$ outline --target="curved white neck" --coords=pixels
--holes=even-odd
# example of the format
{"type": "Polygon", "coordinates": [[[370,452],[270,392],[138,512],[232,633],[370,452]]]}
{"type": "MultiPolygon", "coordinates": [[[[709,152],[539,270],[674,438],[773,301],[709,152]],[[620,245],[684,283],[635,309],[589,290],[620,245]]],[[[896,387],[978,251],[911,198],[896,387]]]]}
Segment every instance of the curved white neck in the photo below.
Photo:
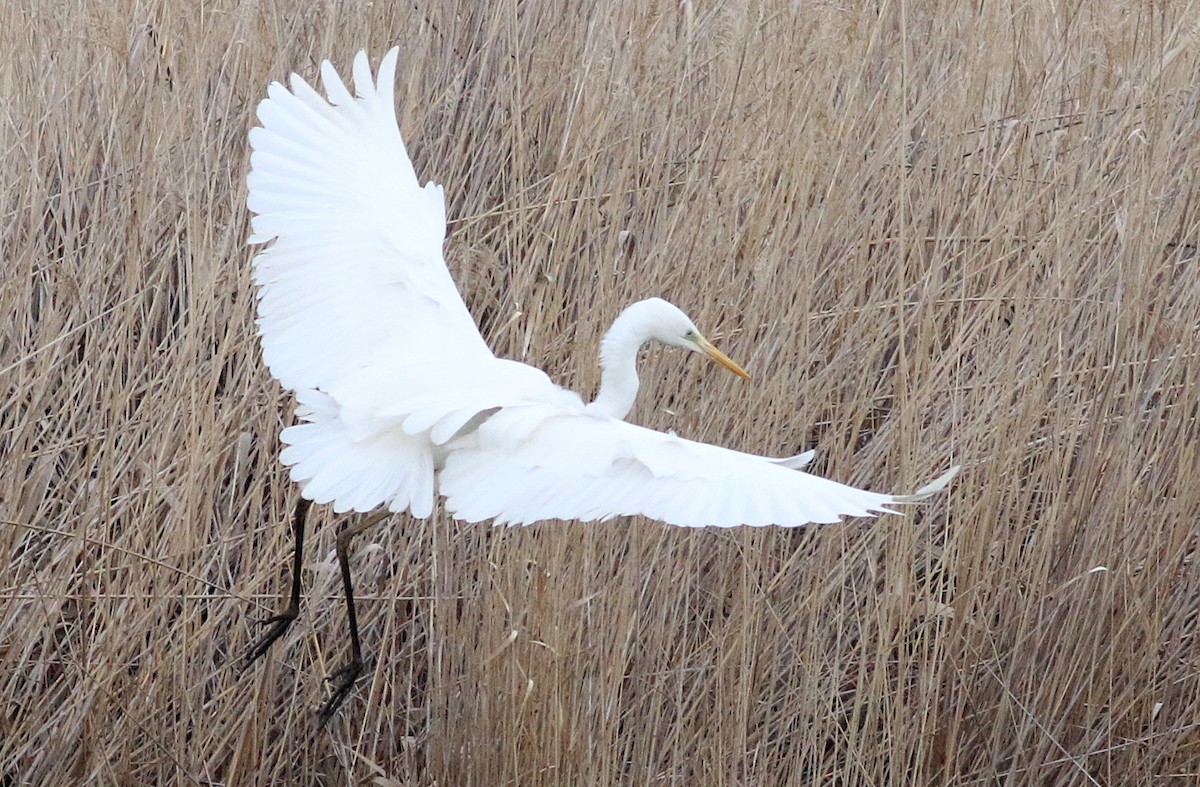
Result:
{"type": "Polygon", "coordinates": [[[635,403],[639,385],[636,363],[639,349],[651,337],[638,308],[631,307],[620,314],[601,341],[600,362],[602,373],[600,387],[595,400],[586,407],[593,413],[623,420],[635,403]]]}

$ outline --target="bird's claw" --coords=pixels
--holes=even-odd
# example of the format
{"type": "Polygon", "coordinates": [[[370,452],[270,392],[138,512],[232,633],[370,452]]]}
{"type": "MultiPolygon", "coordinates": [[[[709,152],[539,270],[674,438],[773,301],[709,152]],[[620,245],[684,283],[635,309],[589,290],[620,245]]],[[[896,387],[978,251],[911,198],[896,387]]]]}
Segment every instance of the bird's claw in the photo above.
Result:
{"type": "Polygon", "coordinates": [[[245,662],[247,668],[259,658],[264,655],[273,643],[283,636],[298,615],[289,611],[266,618],[253,620],[254,624],[261,626],[272,626],[255,644],[247,653],[245,662]]]}
{"type": "Polygon", "coordinates": [[[290,623],[294,618],[286,614],[282,613],[265,618],[259,618],[251,619],[251,623],[258,626],[265,626],[280,623],[286,621],[285,625],[290,623]]]}
{"type": "Polygon", "coordinates": [[[338,681],[332,693],[322,706],[318,714],[318,720],[319,726],[324,727],[334,715],[342,703],[349,695],[354,685],[364,670],[362,661],[354,660],[328,674],[326,681],[331,682],[338,681]]]}

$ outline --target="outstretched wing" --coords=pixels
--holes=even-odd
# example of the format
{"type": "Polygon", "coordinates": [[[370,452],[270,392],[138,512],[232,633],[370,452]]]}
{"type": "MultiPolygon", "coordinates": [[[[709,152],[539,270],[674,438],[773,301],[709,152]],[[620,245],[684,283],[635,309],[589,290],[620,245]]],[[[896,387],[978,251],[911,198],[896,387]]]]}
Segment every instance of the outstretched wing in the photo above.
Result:
{"type": "Polygon", "coordinates": [[[847,516],[871,516],[892,511],[887,506],[919,500],[947,486],[956,468],[912,495],[900,496],[869,492],[795,470],[787,463],[688,440],[616,420],[536,406],[506,408],[485,422],[471,439],[453,444],[439,479],[439,490],[453,516],[472,522],[492,518],[503,524],[527,524],[544,519],[606,520],[616,516],[640,514],[680,526],[798,525],[836,522],[847,516]]]}
{"type": "Polygon", "coordinates": [[[446,224],[442,188],[432,183],[420,187],[399,132],[392,98],[398,49],[383,57],[376,82],[362,51],[353,62],[354,97],[327,60],[320,68],[328,100],[294,74],[289,89],[274,82],[256,111],[262,126],[250,131],[252,153],[247,205],[253,213],[251,243],[274,242],[254,258],[254,276],[259,289],[258,319],[264,360],[287,390],[330,389],[352,371],[388,358],[459,365],[492,358],[444,264],[442,249],[446,224]]]}

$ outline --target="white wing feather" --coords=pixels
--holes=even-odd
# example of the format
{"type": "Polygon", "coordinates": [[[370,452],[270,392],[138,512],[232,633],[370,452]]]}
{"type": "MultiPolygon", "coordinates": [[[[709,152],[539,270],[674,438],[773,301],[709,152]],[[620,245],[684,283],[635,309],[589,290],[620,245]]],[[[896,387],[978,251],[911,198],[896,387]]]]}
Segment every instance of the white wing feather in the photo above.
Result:
{"type": "Polygon", "coordinates": [[[263,125],[250,131],[252,152],[247,205],[253,213],[251,243],[275,242],[255,257],[254,273],[259,289],[258,319],[264,358],[273,375],[289,390],[328,389],[360,367],[379,363],[389,355],[464,363],[492,358],[444,263],[441,249],[446,227],[442,188],[432,183],[420,188],[399,132],[392,98],[398,50],[392,49],[380,64],[378,81],[373,83],[365,53],[359,53],[354,64],[355,99],[327,61],[321,68],[328,101],[297,75],[291,78],[291,91],[275,82],[256,112],[263,125]]]}
{"type": "Polygon", "coordinates": [[[912,495],[898,496],[865,491],[792,469],[787,463],[680,438],[613,419],[537,406],[506,408],[484,423],[475,434],[453,444],[439,479],[439,490],[453,516],[473,522],[489,519],[506,524],[526,524],[545,519],[606,520],[616,516],[640,514],[679,526],[796,525],[837,522],[843,517],[892,512],[888,505],[915,501],[945,488],[956,468],[912,495]]]}
{"type": "Polygon", "coordinates": [[[260,337],[265,362],[284,388],[297,392],[301,424],[284,429],[282,459],[308,499],[333,505],[336,512],[369,510],[381,504],[424,517],[433,511],[436,448],[481,412],[531,401],[583,407],[577,397],[557,387],[539,370],[495,357],[482,339],[444,263],[445,210],[442,188],[432,183],[420,188],[398,128],[393,101],[397,48],[386,54],[373,81],[366,54],[359,52],[353,66],[355,98],[327,61],[320,68],[327,99],[294,74],[289,89],[275,82],[256,112],[263,125],[249,132],[253,150],[247,204],[253,214],[251,243],[272,243],[254,259],[260,337]]]}

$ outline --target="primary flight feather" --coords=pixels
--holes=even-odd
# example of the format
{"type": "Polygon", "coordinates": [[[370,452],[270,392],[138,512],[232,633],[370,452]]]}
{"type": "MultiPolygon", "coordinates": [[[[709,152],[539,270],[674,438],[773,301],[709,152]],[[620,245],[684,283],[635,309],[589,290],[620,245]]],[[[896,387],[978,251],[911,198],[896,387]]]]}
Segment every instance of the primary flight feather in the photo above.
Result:
{"type": "Polygon", "coordinates": [[[262,353],[273,375],[298,398],[300,423],[284,430],[282,459],[307,500],[330,504],[339,512],[380,507],[429,517],[439,493],[447,510],[460,520],[523,524],[545,519],[603,520],[637,513],[680,526],[803,525],[887,512],[892,504],[918,500],[946,486],[953,470],[909,497],[870,492],[801,472],[802,458],[776,459],[740,453],[625,423],[638,389],[636,362],[638,347],[652,340],[702,353],[744,378],[747,374],[709,342],[681,310],[656,297],[632,305],[619,316],[601,344],[602,383],[592,403],[554,384],[541,370],[494,356],[480,335],[444,263],[445,207],[441,185],[420,186],[398,130],[393,99],[397,48],[383,58],[374,80],[364,52],[353,60],[353,94],[327,61],[321,66],[325,97],[294,75],[289,88],[275,82],[257,111],[261,126],[252,130],[248,205],[253,214],[251,243],[269,243],[254,259],[262,353]]]}

